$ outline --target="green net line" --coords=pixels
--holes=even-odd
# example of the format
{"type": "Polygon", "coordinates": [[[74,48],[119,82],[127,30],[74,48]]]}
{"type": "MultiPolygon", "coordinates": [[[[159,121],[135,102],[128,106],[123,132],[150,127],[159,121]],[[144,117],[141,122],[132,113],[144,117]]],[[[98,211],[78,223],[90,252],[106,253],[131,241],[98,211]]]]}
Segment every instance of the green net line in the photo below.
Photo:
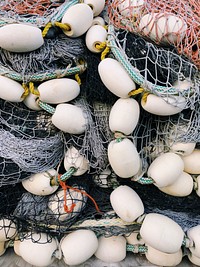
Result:
{"type": "Polygon", "coordinates": [[[58,69],[50,72],[38,73],[37,73],[30,75],[23,75],[14,71],[12,71],[2,66],[0,66],[0,75],[4,76],[13,80],[22,82],[23,81],[27,81],[38,82],[52,79],[66,77],[82,73],[86,68],[87,67],[83,64],[84,65],[79,65],[74,67],[62,69],[58,69]]]}
{"type": "Polygon", "coordinates": [[[139,245],[135,245],[127,244],[126,249],[127,251],[135,253],[140,253],[144,254],[148,251],[148,247],[146,246],[139,245]]]}
{"type": "Polygon", "coordinates": [[[139,70],[131,65],[123,49],[117,44],[114,36],[115,32],[114,27],[113,25],[109,25],[108,30],[108,46],[110,47],[111,51],[116,59],[120,62],[126,71],[135,83],[136,83],[146,90],[149,91],[159,94],[165,94],[169,95],[170,94],[174,95],[178,95],[179,91],[177,88],[169,87],[167,87],[156,85],[148,81],[146,81],[144,77],[140,74],[139,70]]]}
{"type": "Polygon", "coordinates": [[[12,19],[12,21],[9,19],[5,17],[0,14],[1,17],[0,22],[0,27],[1,27],[9,23],[13,23],[17,22],[33,24],[34,25],[40,25],[40,27],[44,27],[49,21],[53,22],[61,20],[64,14],[68,8],[78,3],[80,1],[76,0],[71,0],[63,4],[58,8],[55,11],[55,12],[48,17],[43,17],[33,16],[26,18],[24,18],[20,16],[17,17],[20,19],[12,19]]]}

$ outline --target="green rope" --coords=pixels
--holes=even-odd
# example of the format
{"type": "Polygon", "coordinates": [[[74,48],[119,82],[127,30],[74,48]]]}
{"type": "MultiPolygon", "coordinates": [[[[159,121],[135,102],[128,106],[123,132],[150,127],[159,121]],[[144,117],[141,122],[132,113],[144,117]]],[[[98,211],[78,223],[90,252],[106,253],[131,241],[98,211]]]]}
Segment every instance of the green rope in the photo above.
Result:
{"type": "Polygon", "coordinates": [[[54,108],[46,103],[41,101],[42,100],[38,100],[37,102],[40,107],[44,110],[53,115],[55,112],[55,108],[54,108]]]}
{"type": "Polygon", "coordinates": [[[156,182],[151,178],[147,177],[142,177],[136,180],[136,181],[141,184],[146,185],[152,184],[156,182]]]}
{"type": "Polygon", "coordinates": [[[12,71],[12,72],[6,68],[2,66],[0,66],[0,75],[10,78],[16,81],[27,81],[38,82],[52,79],[70,76],[81,73],[86,69],[85,65],[78,65],[80,66],[72,67],[73,68],[55,70],[52,72],[46,73],[48,72],[42,73],[38,73],[31,75],[26,75],[24,76],[19,73],[12,71]]]}
{"type": "Polygon", "coordinates": [[[77,170],[75,167],[70,167],[68,171],[62,175],[61,175],[60,179],[63,183],[64,182],[70,178],[77,170]]]}
{"type": "Polygon", "coordinates": [[[117,45],[115,41],[113,36],[114,34],[114,27],[111,25],[109,25],[108,36],[108,42],[112,52],[117,60],[121,63],[126,71],[135,83],[136,83],[146,90],[153,92],[156,91],[157,93],[166,94],[178,94],[178,90],[177,89],[172,87],[168,88],[169,87],[159,86],[154,84],[148,81],[145,81],[144,77],[140,74],[139,70],[132,66],[128,60],[126,55],[122,48],[117,47],[117,45]]]}
{"type": "Polygon", "coordinates": [[[139,245],[133,245],[127,244],[126,246],[126,250],[130,252],[137,253],[141,253],[145,254],[148,250],[149,249],[145,246],[139,245]]]}

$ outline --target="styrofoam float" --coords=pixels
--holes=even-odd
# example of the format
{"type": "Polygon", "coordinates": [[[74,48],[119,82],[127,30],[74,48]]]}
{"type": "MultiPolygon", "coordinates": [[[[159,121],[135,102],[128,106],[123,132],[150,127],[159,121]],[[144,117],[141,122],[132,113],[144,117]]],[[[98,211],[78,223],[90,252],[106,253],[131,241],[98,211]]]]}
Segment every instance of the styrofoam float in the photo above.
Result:
{"type": "Polygon", "coordinates": [[[183,161],[180,156],[176,154],[171,152],[167,152],[157,157],[150,165],[147,172],[148,177],[152,178],[155,182],[154,184],[158,187],[165,187],[170,185],[174,183],[182,173],[184,169],[184,165],[183,161]]]}
{"type": "Polygon", "coordinates": [[[136,174],[137,174],[140,168],[141,163],[139,155],[135,146],[128,138],[125,138],[120,141],[116,140],[111,141],[108,146],[108,159],[111,166],[113,170],[119,177],[124,178],[128,178],[132,177],[136,174]]]}
{"type": "Polygon", "coordinates": [[[119,98],[114,104],[111,109],[109,116],[109,127],[112,132],[120,132],[126,135],[130,135],[134,130],[137,125],[138,121],[139,121],[140,109],[138,102],[135,99],[131,98],[125,98],[127,99],[119,98]]]}
{"type": "Polygon", "coordinates": [[[91,8],[87,4],[83,3],[79,3],[69,7],[65,13],[61,21],[61,23],[68,25],[70,29],[68,30],[63,30],[64,34],[68,35],[67,36],[75,38],[80,36],[82,35],[91,27],[93,19],[93,12],[91,8]]]}
{"type": "Polygon", "coordinates": [[[110,201],[113,209],[116,213],[123,221],[128,222],[133,222],[140,216],[144,213],[144,206],[138,194],[130,187],[125,185],[122,185],[113,190],[113,191],[110,195],[110,201]]]}
{"type": "Polygon", "coordinates": [[[4,26],[0,27],[0,47],[11,52],[21,52],[19,53],[26,52],[30,52],[35,50],[39,48],[44,44],[44,40],[42,36],[42,32],[38,27],[30,25],[24,24],[18,24],[14,23],[12,24],[8,24],[4,26]]]}
{"type": "Polygon", "coordinates": [[[106,58],[99,63],[98,67],[98,71],[101,79],[104,84],[107,88],[109,90],[114,94],[119,97],[123,98],[127,98],[129,97],[129,93],[136,88],[136,86],[134,82],[120,63],[115,59],[110,58],[106,58]]]}
{"type": "Polygon", "coordinates": [[[64,262],[68,265],[78,265],[83,263],[91,257],[96,251],[98,247],[98,240],[94,232],[90,230],[82,229],[81,230],[77,230],[70,233],[66,235],[61,239],[60,244],[63,255],[64,262]]]}
{"type": "Polygon", "coordinates": [[[144,239],[145,243],[146,244],[162,252],[167,253],[175,253],[179,251],[182,245],[182,244],[184,237],[184,233],[182,229],[178,224],[168,217],[161,214],[154,213],[151,213],[147,214],[144,220],[140,229],[140,234],[143,239],[144,239]]]}

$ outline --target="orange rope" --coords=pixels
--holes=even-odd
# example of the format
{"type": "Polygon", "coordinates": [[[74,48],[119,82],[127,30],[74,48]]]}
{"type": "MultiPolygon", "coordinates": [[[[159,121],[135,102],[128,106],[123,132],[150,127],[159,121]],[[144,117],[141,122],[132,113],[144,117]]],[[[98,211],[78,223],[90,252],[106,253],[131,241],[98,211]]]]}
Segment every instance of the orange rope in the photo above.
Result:
{"type": "Polygon", "coordinates": [[[64,181],[63,183],[60,179],[61,175],[58,175],[58,179],[61,186],[64,192],[64,208],[65,212],[70,213],[72,212],[76,205],[77,204],[73,203],[73,198],[72,200],[72,204],[70,208],[67,206],[67,193],[66,195],[68,187],[67,186],[64,181]]]}
{"type": "Polygon", "coordinates": [[[66,185],[66,183],[60,180],[61,175],[58,175],[58,180],[61,186],[64,191],[64,210],[68,213],[72,212],[74,208],[76,205],[77,204],[73,203],[70,208],[68,208],[67,203],[67,199],[66,195],[67,189],[70,189],[76,192],[78,192],[82,194],[83,195],[87,196],[94,204],[95,208],[98,211],[96,212],[102,213],[99,208],[95,200],[88,194],[84,191],[77,188],[74,188],[68,185],[66,185]]]}
{"type": "Polygon", "coordinates": [[[77,192],[79,192],[84,195],[88,197],[94,204],[95,206],[95,210],[96,208],[97,212],[102,213],[99,208],[95,200],[93,199],[95,198],[93,198],[88,194],[84,191],[79,189],[75,188],[72,187],[67,185],[67,188],[71,189],[77,192]]]}

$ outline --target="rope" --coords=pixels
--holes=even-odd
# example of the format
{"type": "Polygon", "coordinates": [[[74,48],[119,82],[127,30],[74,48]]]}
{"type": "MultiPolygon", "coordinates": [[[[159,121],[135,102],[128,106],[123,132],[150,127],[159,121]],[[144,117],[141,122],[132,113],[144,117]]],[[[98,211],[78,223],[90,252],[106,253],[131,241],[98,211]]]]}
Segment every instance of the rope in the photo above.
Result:
{"type": "Polygon", "coordinates": [[[79,74],[75,74],[75,78],[79,85],[81,85],[81,80],[79,74]]]}
{"type": "Polygon", "coordinates": [[[107,45],[106,48],[102,51],[101,56],[101,60],[105,59],[106,55],[110,52],[110,49],[107,45]]]}
{"type": "Polygon", "coordinates": [[[47,34],[50,28],[53,26],[51,22],[47,23],[47,24],[43,30],[42,33],[42,37],[44,38],[47,34]]]}
{"type": "Polygon", "coordinates": [[[23,99],[25,99],[29,94],[29,90],[28,86],[24,83],[23,82],[22,86],[24,90],[24,92],[21,97],[23,99]]]}
{"type": "Polygon", "coordinates": [[[33,95],[39,96],[40,95],[38,90],[36,88],[35,90],[34,83],[33,82],[29,82],[29,89],[30,93],[35,94],[33,95]]]}
{"type": "Polygon", "coordinates": [[[89,194],[82,190],[72,187],[68,185],[66,185],[66,183],[61,180],[62,175],[58,175],[58,180],[60,184],[64,191],[64,210],[68,213],[72,212],[74,208],[76,205],[77,204],[73,203],[70,208],[68,208],[67,203],[67,199],[66,195],[67,189],[70,189],[74,191],[82,194],[83,195],[87,196],[94,204],[95,208],[98,213],[102,213],[99,208],[96,202],[93,197],[92,198],[89,194]]]}
{"type": "Polygon", "coordinates": [[[64,192],[64,203],[63,205],[65,212],[70,213],[72,212],[76,205],[77,204],[73,203],[73,199],[71,199],[72,201],[72,206],[71,204],[70,209],[67,205],[67,192],[68,186],[65,184],[66,183],[60,180],[60,175],[58,175],[58,179],[61,186],[64,192]]]}
{"type": "Polygon", "coordinates": [[[39,101],[39,97],[37,101],[36,101],[40,107],[49,113],[53,115],[55,112],[55,108],[54,108],[46,103],[41,101],[40,99],[39,101]]]}
{"type": "Polygon", "coordinates": [[[117,47],[117,45],[113,37],[114,35],[114,27],[111,25],[109,25],[109,30],[108,35],[109,41],[109,47],[111,47],[111,51],[117,60],[122,64],[124,68],[135,83],[136,83],[142,87],[145,87],[145,91],[146,90],[150,90],[148,91],[164,94],[170,94],[177,95],[178,89],[173,87],[167,87],[156,85],[148,81],[145,81],[144,77],[141,75],[138,69],[132,66],[128,60],[126,55],[122,48],[117,47]]]}
{"type": "Polygon", "coordinates": [[[54,22],[54,25],[65,31],[70,31],[71,29],[71,27],[67,24],[62,23],[58,22],[54,22]]]}
{"type": "Polygon", "coordinates": [[[130,252],[136,253],[140,253],[144,254],[148,251],[148,247],[146,246],[139,245],[135,245],[127,244],[126,246],[126,250],[130,252]]]}
{"type": "Polygon", "coordinates": [[[128,93],[128,94],[130,97],[133,96],[140,94],[144,92],[144,89],[143,88],[140,88],[133,90],[128,93]]]}

